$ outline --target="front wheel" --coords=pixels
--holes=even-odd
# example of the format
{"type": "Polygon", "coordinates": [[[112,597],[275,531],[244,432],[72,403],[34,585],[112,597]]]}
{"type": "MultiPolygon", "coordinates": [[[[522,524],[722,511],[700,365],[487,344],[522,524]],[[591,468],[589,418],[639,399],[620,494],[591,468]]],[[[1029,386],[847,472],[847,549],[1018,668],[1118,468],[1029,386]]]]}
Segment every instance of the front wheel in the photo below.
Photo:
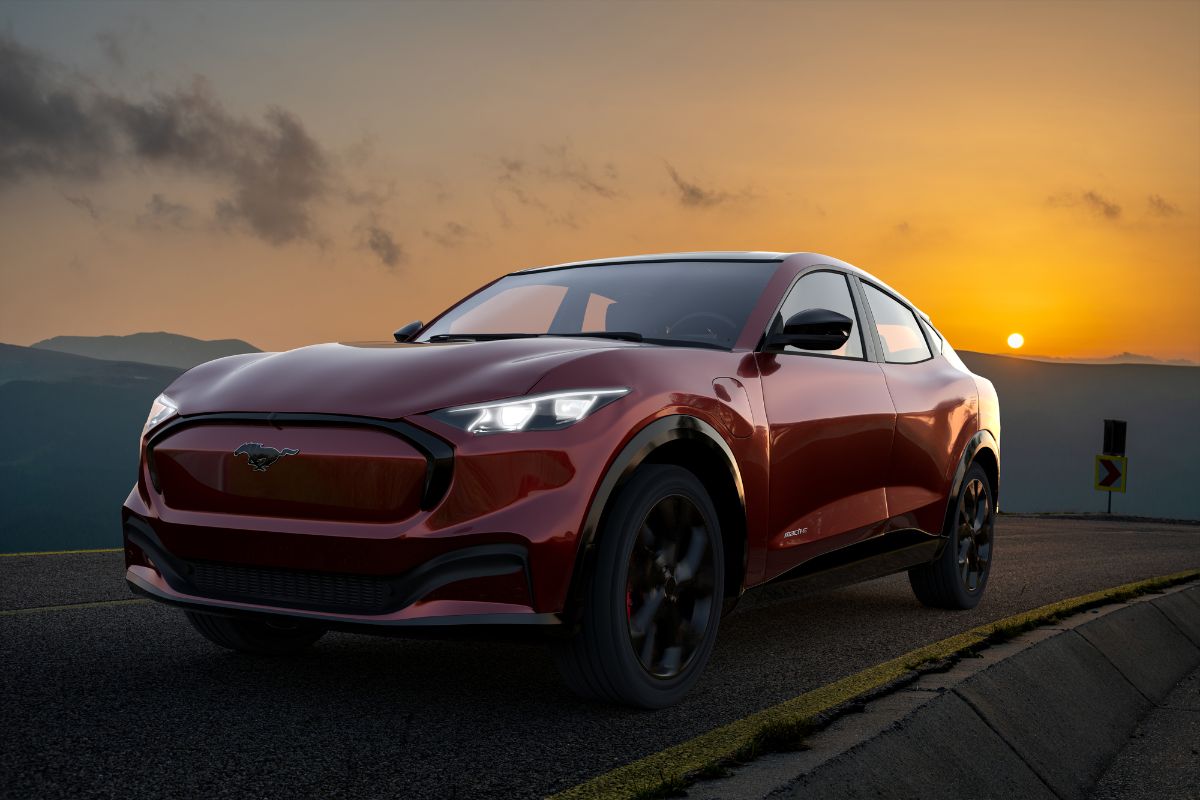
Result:
{"type": "Polygon", "coordinates": [[[208,640],[220,646],[243,653],[274,656],[295,654],[307,648],[324,635],[325,629],[305,622],[292,620],[282,617],[275,619],[247,619],[219,616],[200,612],[186,611],[186,616],[196,630],[208,640]]]}
{"type": "Polygon", "coordinates": [[[983,469],[977,463],[967,469],[946,534],[946,541],[939,558],[909,571],[910,584],[918,600],[928,606],[953,609],[971,609],[978,604],[986,586],[992,561],[994,542],[995,507],[991,485],[983,469]]]}
{"type": "Polygon", "coordinates": [[[642,466],[623,488],[600,531],[594,567],[585,589],[582,628],[554,652],[566,684],[579,695],[646,708],[661,708],[678,702],[694,685],[707,662],[715,640],[723,599],[724,563],[717,512],[702,483],[689,470],[669,465],[642,466]]]}

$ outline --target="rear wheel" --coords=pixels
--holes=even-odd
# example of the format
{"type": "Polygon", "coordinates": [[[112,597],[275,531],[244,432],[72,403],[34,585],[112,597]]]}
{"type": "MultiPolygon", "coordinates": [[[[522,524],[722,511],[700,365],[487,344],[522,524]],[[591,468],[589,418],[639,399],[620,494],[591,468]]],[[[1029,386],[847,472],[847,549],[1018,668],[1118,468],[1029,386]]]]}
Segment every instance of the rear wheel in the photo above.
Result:
{"type": "Polygon", "coordinates": [[[187,618],[199,633],[213,643],[235,651],[259,655],[291,655],[306,649],[324,635],[325,629],[311,624],[282,617],[263,620],[226,617],[198,612],[185,611],[187,618]]]}
{"type": "Polygon", "coordinates": [[[694,685],[707,662],[715,640],[723,598],[723,553],[717,513],[704,487],[692,473],[678,466],[648,465],[639,469],[620,493],[600,532],[594,568],[585,589],[582,626],[570,641],[557,647],[555,656],[568,687],[582,696],[647,708],[660,708],[676,703],[694,685]]]}
{"type": "Polygon", "coordinates": [[[989,576],[994,544],[995,505],[989,480],[983,469],[977,463],[969,468],[964,478],[946,534],[946,541],[940,556],[934,561],[909,570],[910,584],[918,600],[927,606],[955,609],[973,609],[980,601],[989,576]]]}

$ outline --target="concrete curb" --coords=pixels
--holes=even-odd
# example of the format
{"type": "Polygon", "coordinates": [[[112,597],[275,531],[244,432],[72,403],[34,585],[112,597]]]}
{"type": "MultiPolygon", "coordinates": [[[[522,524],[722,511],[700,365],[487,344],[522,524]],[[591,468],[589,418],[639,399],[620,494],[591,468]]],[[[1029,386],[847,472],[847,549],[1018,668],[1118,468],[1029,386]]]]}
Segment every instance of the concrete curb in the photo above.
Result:
{"type": "Polygon", "coordinates": [[[1146,712],[1161,701],[1179,681],[1200,666],[1200,586],[1185,586],[1082,613],[983,650],[978,658],[964,658],[944,673],[928,673],[897,691],[867,703],[863,713],[847,715],[805,740],[808,749],[799,753],[769,755],[738,769],[731,778],[701,782],[688,789],[688,797],[715,800],[756,797],[843,798],[1084,798],[1146,712]]]}

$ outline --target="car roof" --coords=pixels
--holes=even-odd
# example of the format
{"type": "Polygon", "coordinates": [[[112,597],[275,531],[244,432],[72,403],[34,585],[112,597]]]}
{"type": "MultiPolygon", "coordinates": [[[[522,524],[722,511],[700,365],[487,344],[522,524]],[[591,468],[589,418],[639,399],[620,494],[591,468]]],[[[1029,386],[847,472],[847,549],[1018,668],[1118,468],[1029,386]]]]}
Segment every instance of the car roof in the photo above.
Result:
{"type": "Polygon", "coordinates": [[[679,261],[738,262],[782,262],[793,257],[799,257],[809,262],[808,266],[828,265],[851,272],[883,289],[914,309],[920,316],[929,322],[929,316],[899,292],[877,277],[851,264],[823,254],[802,251],[786,252],[764,251],[697,251],[633,255],[577,261],[536,267],[520,270],[511,274],[520,274],[569,268],[630,263],[646,263],[679,261]]]}
{"type": "Polygon", "coordinates": [[[523,273],[574,267],[644,262],[697,261],[738,261],[779,262],[788,257],[791,253],[759,251],[702,251],[700,252],[685,252],[646,254],[585,260],[530,268],[518,271],[523,273]]]}

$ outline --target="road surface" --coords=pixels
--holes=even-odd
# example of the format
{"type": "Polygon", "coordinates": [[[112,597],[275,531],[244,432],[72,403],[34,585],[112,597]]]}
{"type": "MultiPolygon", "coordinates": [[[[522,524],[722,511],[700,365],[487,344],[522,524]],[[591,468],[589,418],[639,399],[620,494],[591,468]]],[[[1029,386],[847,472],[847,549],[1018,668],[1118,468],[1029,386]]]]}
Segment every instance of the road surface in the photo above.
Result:
{"type": "Polygon", "coordinates": [[[0,615],[0,682],[4,735],[0,739],[0,797],[229,798],[353,797],[498,798],[541,797],[826,683],[978,625],[1044,604],[1139,579],[1200,567],[1200,525],[1004,517],[998,522],[996,560],[985,600],[971,612],[936,611],[918,606],[903,574],[820,595],[803,595],[786,586],[769,587],[724,620],[713,658],[698,687],[680,706],[653,713],[579,702],[563,688],[547,654],[538,645],[384,639],[332,633],[297,660],[262,660],[221,651],[192,632],[179,611],[148,602],[31,611],[41,607],[127,599],[120,553],[0,557],[0,608],[21,613],[0,615]]]}

